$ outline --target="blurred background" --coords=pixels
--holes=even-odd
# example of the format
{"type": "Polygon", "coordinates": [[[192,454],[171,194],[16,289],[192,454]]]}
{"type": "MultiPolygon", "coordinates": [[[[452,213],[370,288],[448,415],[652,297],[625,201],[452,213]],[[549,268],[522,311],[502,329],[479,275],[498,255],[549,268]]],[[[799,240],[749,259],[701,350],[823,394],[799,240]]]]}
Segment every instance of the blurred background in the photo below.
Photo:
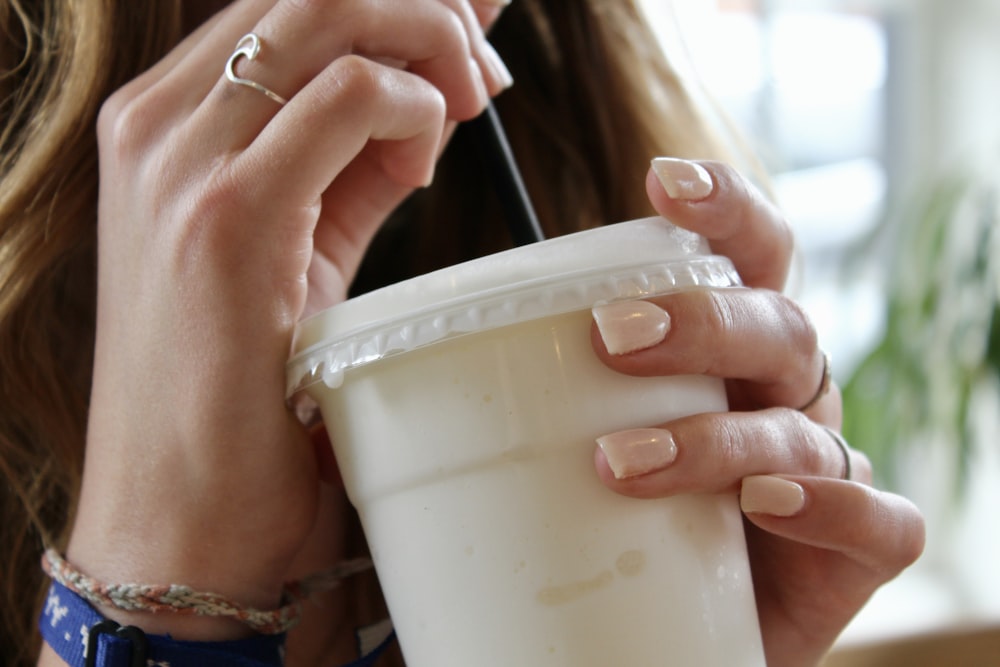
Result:
{"type": "Polygon", "coordinates": [[[928,636],[957,637],[960,645],[993,653],[932,663],[930,648],[921,647],[924,663],[909,657],[898,664],[1000,665],[1000,500],[1000,118],[1000,0],[642,0],[671,58],[703,84],[706,99],[720,106],[774,175],[774,192],[796,230],[802,263],[790,289],[806,305],[834,362],[835,376],[845,393],[845,434],[877,464],[880,485],[901,492],[919,505],[928,519],[928,547],[919,562],[879,592],[842,636],[839,648],[858,659],[835,664],[897,664],[883,655],[878,662],[864,662],[862,649],[897,643],[915,645],[928,636]]]}

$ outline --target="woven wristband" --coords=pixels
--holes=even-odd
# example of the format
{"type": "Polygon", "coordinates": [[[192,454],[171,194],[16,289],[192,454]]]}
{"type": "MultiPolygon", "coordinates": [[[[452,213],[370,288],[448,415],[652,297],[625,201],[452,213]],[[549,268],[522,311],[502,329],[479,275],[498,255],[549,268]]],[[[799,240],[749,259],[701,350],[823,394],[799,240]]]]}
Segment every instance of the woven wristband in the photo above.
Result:
{"type": "MultiPolygon", "coordinates": [[[[105,584],[82,573],[62,558],[56,549],[47,549],[42,559],[42,568],[53,580],[40,621],[40,628],[47,643],[72,667],[175,667],[256,667],[282,664],[284,633],[298,622],[301,610],[300,601],[314,593],[335,588],[347,577],[372,569],[371,559],[362,558],[340,562],[331,568],[285,586],[285,598],[293,601],[277,610],[261,611],[240,605],[213,593],[198,592],[182,585],[105,584]],[[104,619],[93,606],[102,606],[131,611],[158,612],[232,618],[261,633],[248,639],[231,642],[181,642],[166,636],[146,635],[141,629],[104,619]]],[[[391,624],[381,623],[358,629],[360,659],[344,667],[369,667],[394,639],[391,624]]]]}
{"type": "MultiPolygon", "coordinates": [[[[291,602],[275,610],[265,611],[243,606],[214,593],[196,591],[185,585],[107,584],[96,580],[77,570],[62,558],[56,550],[50,548],[45,551],[42,561],[42,567],[53,580],[81,597],[92,605],[109,607],[129,611],[143,611],[157,613],[168,612],[177,614],[233,618],[261,634],[282,634],[299,622],[302,604],[294,597],[291,602]]],[[[286,598],[291,598],[290,591],[286,590],[286,598]]]]}

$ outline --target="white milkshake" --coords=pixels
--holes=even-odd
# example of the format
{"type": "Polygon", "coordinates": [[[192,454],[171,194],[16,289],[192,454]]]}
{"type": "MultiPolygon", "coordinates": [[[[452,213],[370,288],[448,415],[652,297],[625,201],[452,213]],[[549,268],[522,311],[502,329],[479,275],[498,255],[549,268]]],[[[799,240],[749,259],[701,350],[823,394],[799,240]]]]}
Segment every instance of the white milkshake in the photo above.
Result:
{"type": "Polygon", "coordinates": [[[728,260],[710,256],[699,238],[655,218],[605,227],[505,252],[408,281],[339,305],[301,324],[289,370],[289,392],[306,391],[320,406],[350,498],[359,511],[408,667],[543,667],[764,666],[739,509],[734,496],[692,496],[643,501],[618,496],[601,485],[592,467],[596,437],[616,430],[654,425],[684,415],[727,408],[721,381],[704,377],[638,378],[614,373],[599,362],[590,346],[591,306],[604,301],[639,298],[695,286],[734,286],[739,283],[728,260]]]}

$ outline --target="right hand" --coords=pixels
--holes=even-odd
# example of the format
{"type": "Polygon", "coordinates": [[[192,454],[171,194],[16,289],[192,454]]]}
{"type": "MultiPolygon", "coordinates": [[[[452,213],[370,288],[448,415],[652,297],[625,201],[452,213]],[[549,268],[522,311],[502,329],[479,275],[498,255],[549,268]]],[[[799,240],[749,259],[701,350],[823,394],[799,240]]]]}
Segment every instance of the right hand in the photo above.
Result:
{"type": "Polygon", "coordinates": [[[713,188],[700,198],[671,198],[652,172],[646,182],[650,200],[661,216],[708,239],[714,252],[730,257],[748,289],[685,290],[649,300],[669,314],[670,329],[661,342],[623,354],[610,354],[595,326],[595,352],[612,369],[635,376],[709,374],[726,380],[731,410],[687,416],[655,427],[671,435],[672,455],[626,472],[624,478],[616,478],[604,450],[596,450],[595,461],[601,479],[610,489],[630,497],[659,498],[681,494],[740,493],[745,513],[747,546],[761,631],[768,666],[817,665],[844,628],[877,588],[896,576],[919,556],[924,544],[924,522],[917,507],[902,497],[873,488],[871,465],[861,452],[841,448],[829,432],[841,428],[842,404],[836,384],[807,409],[802,409],[816,393],[826,369],[814,326],[801,306],[780,293],[794,253],[791,229],[780,210],[731,167],[715,162],[700,162],[713,188]],[[793,501],[791,505],[772,504],[782,491],[793,501]]]}
{"type": "MultiPolygon", "coordinates": [[[[276,607],[287,568],[313,528],[319,501],[317,460],[305,431],[285,407],[283,372],[294,324],[306,313],[342,299],[369,241],[389,212],[414,188],[429,182],[444,139],[454,122],[475,116],[503,86],[503,71],[484,38],[480,22],[494,19],[499,10],[462,0],[240,0],[213,18],[151,69],[110,97],[99,117],[100,179],[97,341],[83,488],[68,552],[69,560],[90,575],[108,582],[178,583],[213,591],[258,608],[276,607]],[[223,77],[223,68],[241,36],[253,30],[263,44],[257,59],[239,58],[235,72],[290,99],[285,106],[223,77]]],[[[102,609],[114,619],[187,639],[218,638],[241,633],[235,627],[194,619],[136,616],[102,609]]]]}

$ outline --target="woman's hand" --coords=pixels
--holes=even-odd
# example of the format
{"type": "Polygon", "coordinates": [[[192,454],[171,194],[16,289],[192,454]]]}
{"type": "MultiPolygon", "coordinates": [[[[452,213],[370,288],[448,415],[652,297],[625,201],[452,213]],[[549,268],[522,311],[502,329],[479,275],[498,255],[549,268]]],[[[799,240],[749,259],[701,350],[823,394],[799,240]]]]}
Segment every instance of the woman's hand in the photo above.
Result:
{"type": "MultiPolygon", "coordinates": [[[[385,217],[413,189],[429,182],[444,138],[454,122],[475,116],[509,81],[505,68],[485,41],[479,21],[492,20],[498,11],[462,0],[336,0],[241,0],[208,21],[161,62],[107,100],[99,119],[100,170],[98,304],[96,354],[83,490],[68,551],[69,560],[91,576],[110,582],[181,583],[260,608],[275,608],[288,567],[315,522],[319,491],[316,455],[304,430],[284,406],[284,372],[293,326],[305,313],[342,299],[367,244],[385,217]],[[222,75],[240,37],[253,30],[263,43],[257,58],[241,57],[233,63],[237,76],[257,82],[289,101],[283,105],[222,75]]],[[[239,633],[240,628],[145,615],[137,623],[156,633],[166,621],[175,636],[194,639],[239,633]]],[[[136,623],[122,613],[105,610],[112,617],[136,623]]]]}
{"type": "Polygon", "coordinates": [[[793,248],[791,231],[774,207],[737,173],[722,164],[670,161],[659,164],[663,182],[651,170],[646,186],[653,205],[664,217],[709,239],[714,251],[731,257],[749,290],[690,290],[651,300],[669,315],[669,331],[660,343],[626,354],[610,354],[619,337],[635,334],[612,320],[594,327],[594,348],[607,365],[620,372],[637,375],[709,374],[726,379],[732,412],[688,417],[659,426],[671,434],[677,453],[666,466],[630,446],[628,433],[603,438],[595,456],[599,476],[610,489],[634,497],[661,497],[681,493],[740,491],[759,615],[768,663],[771,667],[815,665],[872,592],[915,560],[924,546],[923,520],[916,508],[903,498],[871,488],[870,464],[861,452],[842,449],[828,429],[840,429],[841,401],[836,387],[813,402],[821,387],[825,361],[814,328],[801,308],[781,294],[793,248]]]}

